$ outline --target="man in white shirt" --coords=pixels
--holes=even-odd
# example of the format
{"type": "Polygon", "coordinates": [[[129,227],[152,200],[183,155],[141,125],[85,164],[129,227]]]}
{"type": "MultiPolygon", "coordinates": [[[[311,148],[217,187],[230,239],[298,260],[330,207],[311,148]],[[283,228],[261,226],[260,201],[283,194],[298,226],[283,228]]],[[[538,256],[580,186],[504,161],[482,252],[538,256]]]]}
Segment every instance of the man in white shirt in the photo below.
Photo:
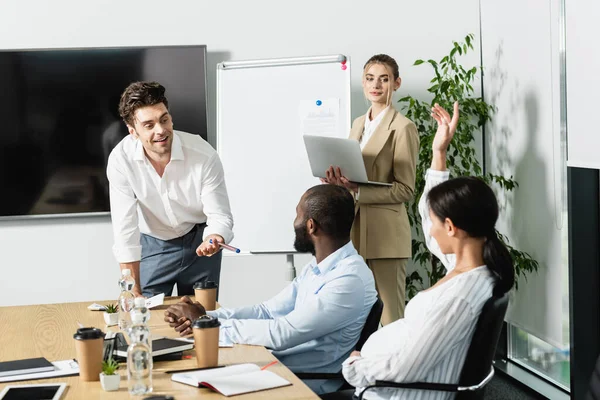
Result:
{"type": "MultiPolygon", "coordinates": [[[[343,361],[354,348],[359,338],[367,317],[377,297],[372,272],[350,242],[350,232],[354,217],[354,201],[347,189],[333,185],[319,185],[310,189],[304,194],[297,207],[297,216],[294,222],[296,236],[294,246],[298,252],[309,252],[315,256],[297,278],[272,299],[257,305],[231,309],[222,308],[206,312],[201,304],[186,298],[181,302],[170,307],[165,313],[165,320],[183,336],[191,334],[191,322],[203,314],[208,314],[221,320],[220,339],[225,342],[260,345],[270,348],[278,359],[295,372],[339,372],[343,361]]],[[[339,388],[339,382],[322,381],[306,381],[317,394],[339,388]]]]}
{"type": "Polygon", "coordinates": [[[119,112],[130,133],[111,151],[107,166],[110,194],[111,215],[115,242],[113,252],[122,269],[130,269],[136,282],[133,292],[137,295],[151,296],[160,293],[171,294],[173,286],[177,284],[179,294],[192,294],[194,283],[201,281],[219,282],[221,258],[219,243],[229,243],[233,237],[233,221],[226,189],[222,164],[215,150],[199,136],[174,130],[164,87],[156,82],[135,82],[127,87],[121,97],[119,112]]]}

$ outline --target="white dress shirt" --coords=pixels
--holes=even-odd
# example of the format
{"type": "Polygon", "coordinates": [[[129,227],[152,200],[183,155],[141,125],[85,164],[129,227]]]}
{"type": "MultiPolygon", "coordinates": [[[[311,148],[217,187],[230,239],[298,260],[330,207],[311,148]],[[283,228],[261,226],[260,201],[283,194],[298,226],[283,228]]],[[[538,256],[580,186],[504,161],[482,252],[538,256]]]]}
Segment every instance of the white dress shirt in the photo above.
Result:
{"type": "Polygon", "coordinates": [[[370,118],[371,113],[373,108],[369,108],[365,118],[364,130],[361,137],[360,146],[362,151],[366,145],[374,132],[380,123],[384,116],[389,110],[391,106],[388,106],[382,111],[377,115],[377,117],[372,120],[370,118]]]}
{"type": "Polygon", "coordinates": [[[217,153],[201,136],[174,130],[170,161],[160,177],[146,156],[141,142],[130,135],[124,138],[112,151],[108,159],[107,174],[109,180],[111,216],[115,243],[113,247],[114,255],[119,263],[139,261],[141,257],[140,232],[162,240],[168,240],[183,236],[199,223],[207,223],[203,236],[214,234],[222,235],[226,243],[233,239],[233,222],[224,177],[224,171],[217,153]]]}
{"type": "MultiPolygon", "coordinates": [[[[356,394],[360,393],[364,387],[373,384],[378,380],[402,382],[429,382],[457,384],[482,307],[492,294],[495,281],[492,274],[485,265],[456,276],[440,285],[417,294],[407,305],[404,318],[389,324],[372,335],[363,346],[360,357],[352,356],[343,363],[343,374],[347,381],[357,388],[356,394]]],[[[448,179],[448,172],[429,170],[426,174],[425,189],[419,204],[426,244],[430,251],[441,260],[449,273],[455,266],[455,256],[443,254],[434,238],[429,235],[432,223],[429,216],[429,210],[426,200],[428,191],[436,185],[448,179]]],[[[449,392],[382,388],[371,389],[365,393],[364,399],[433,399],[437,400],[454,398],[454,394],[449,392]]]]}
{"type": "MultiPolygon", "coordinates": [[[[261,345],[274,350],[273,354],[290,369],[297,372],[340,372],[342,363],[354,349],[362,331],[364,324],[377,296],[372,272],[350,242],[317,264],[314,258],[303,270],[301,274],[278,295],[262,304],[234,309],[221,308],[206,314],[218,317],[222,324],[220,328],[221,341],[245,344],[261,345]]],[[[312,386],[313,390],[319,389],[312,386]]]]}

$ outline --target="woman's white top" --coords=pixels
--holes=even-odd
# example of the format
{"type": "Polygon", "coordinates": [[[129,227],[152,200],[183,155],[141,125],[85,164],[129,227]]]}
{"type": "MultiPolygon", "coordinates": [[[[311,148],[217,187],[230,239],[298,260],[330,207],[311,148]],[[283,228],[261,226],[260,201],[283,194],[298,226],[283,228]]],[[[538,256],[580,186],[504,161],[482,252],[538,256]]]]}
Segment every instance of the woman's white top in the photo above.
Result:
{"type": "Polygon", "coordinates": [[[377,115],[378,116],[371,121],[370,117],[372,110],[370,107],[366,114],[364,126],[364,130],[360,140],[360,146],[362,151],[366,145],[374,132],[380,123],[384,116],[389,110],[391,106],[388,106],[377,115]]]}
{"type": "MultiPolygon", "coordinates": [[[[480,312],[484,304],[492,295],[495,279],[486,266],[482,266],[456,276],[434,288],[418,293],[407,305],[404,318],[388,325],[371,335],[363,347],[360,357],[350,357],[343,364],[343,374],[347,381],[357,388],[356,395],[360,393],[364,387],[373,384],[378,380],[401,382],[431,382],[457,384],[480,312]]],[[[447,180],[450,176],[447,171],[427,170],[425,189],[419,203],[419,211],[422,219],[423,233],[428,248],[443,264],[449,273],[455,266],[455,256],[442,254],[437,242],[429,234],[432,224],[426,199],[431,188],[447,180]]],[[[399,389],[377,388],[365,392],[365,399],[453,399],[455,394],[449,392],[399,389]]]]}

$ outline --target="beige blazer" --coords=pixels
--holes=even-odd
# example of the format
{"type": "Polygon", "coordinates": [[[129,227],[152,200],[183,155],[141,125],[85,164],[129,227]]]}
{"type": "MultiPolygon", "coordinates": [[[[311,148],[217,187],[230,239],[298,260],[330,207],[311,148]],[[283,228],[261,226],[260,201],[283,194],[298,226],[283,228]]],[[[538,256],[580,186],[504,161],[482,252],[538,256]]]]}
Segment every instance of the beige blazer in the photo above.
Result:
{"type": "MultiPolygon", "coordinates": [[[[367,259],[394,258],[408,258],[412,257],[411,244],[411,230],[405,204],[412,199],[414,194],[416,167],[419,145],[419,137],[415,124],[392,107],[390,107],[362,151],[369,181],[393,183],[391,187],[365,184],[360,184],[355,218],[352,230],[352,240],[360,255],[367,259]]],[[[354,121],[349,138],[359,140],[364,131],[365,114],[354,121]]]]}

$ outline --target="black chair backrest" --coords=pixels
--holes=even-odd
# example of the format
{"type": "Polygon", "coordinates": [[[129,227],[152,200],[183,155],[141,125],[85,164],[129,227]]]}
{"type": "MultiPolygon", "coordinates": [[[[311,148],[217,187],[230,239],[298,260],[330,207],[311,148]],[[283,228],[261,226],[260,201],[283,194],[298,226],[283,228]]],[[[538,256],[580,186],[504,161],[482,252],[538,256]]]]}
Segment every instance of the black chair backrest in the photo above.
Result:
{"type": "Polygon", "coordinates": [[[600,399],[600,357],[598,357],[595,368],[592,374],[590,381],[588,393],[586,395],[585,400],[596,400],[600,399]]]}
{"type": "MultiPolygon", "coordinates": [[[[461,386],[471,386],[480,383],[490,372],[497,345],[502,328],[509,301],[509,294],[506,293],[500,297],[493,296],[485,303],[479,316],[475,331],[473,335],[461,373],[459,384],[461,386]]],[[[483,398],[484,389],[477,392],[462,392],[456,395],[456,399],[466,400],[467,399],[478,399],[483,398]]]]}
{"type": "Polygon", "coordinates": [[[370,336],[372,334],[378,330],[379,325],[382,314],[383,308],[383,304],[382,300],[378,296],[376,301],[373,306],[367,318],[359,339],[356,346],[356,350],[361,351],[364,344],[370,336]]]}

